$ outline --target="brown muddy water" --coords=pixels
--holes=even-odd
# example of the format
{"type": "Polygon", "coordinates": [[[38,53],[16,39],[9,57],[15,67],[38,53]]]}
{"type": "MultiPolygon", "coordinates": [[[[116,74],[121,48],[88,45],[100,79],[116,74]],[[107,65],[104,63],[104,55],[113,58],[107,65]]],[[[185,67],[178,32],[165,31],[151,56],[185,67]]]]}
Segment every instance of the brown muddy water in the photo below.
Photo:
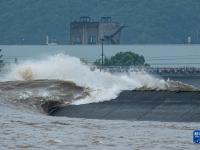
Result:
{"type": "Polygon", "coordinates": [[[48,116],[46,113],[51,110],[64,105],[68,105],[72,102],[77,101],[85,97],[90,93],[90,89],[81,87],[71,82],[54,80],[37,80],[35,81],[18,81],[0,82],[0,129],[0,149],[4,150],[15,149],[21,150],[22,149],[53,149],[51,150],[58,149],[62,150],[67,149],[71,150],[76,149],[84,150],[103,149],[109,150],[123,149],[127,150],[138,149],[164,149],[168,150],[175,149],[198,149],[198,145],[193,144],[192,139],[193,130],[198,129],[200,125],[199,123],[191,122],[171,122],[149,121],[119,120],[106,120],[60,117],[56,117],[48,116]]]}

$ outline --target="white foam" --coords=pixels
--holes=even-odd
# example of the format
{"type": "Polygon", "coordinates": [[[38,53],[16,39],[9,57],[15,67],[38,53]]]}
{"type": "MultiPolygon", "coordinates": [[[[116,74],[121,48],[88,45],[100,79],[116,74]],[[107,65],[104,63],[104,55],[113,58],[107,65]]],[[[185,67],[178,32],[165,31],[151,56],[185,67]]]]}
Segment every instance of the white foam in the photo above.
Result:
{"type": "Polygon", "coordinates": [[[85,65],[77,58],[62,54],[56,54],[58,55],[48,57],[48,58],[43,60],[27,61],[17,65],[11,67],[11,71],[7,74],[5,80],[25,80],[48,79],[54,79],[72,81],[78,85],[85,87],[89,87],[91,90],[91,95],[84,99],[75,102],[74,104],[82,104],[94,102],[98,102],[112,99],[116,97],[123,90],[131,90],[145,86],[145,87],[150,88],[164,89],[166,85],[164,80],[157,79],[144,72],[130,72],[126,74],[118,75],[114,75],[110,73],[106,72],[100,72],[99,70],[91,71],[89,66],[85,65]]]}

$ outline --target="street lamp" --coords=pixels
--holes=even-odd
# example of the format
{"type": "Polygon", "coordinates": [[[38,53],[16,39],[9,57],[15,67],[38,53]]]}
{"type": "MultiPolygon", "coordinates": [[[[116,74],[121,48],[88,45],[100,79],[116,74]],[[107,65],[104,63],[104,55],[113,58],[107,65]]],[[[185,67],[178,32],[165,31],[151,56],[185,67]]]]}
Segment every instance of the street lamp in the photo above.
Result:
{"type": "Polygon", "coordinates": [[[102,52],[101,56],[102,54],[101,59],[101,67],[100,71],[103,70],[104,62],[104,38],[101,39],[102,48],[102,52]]]}

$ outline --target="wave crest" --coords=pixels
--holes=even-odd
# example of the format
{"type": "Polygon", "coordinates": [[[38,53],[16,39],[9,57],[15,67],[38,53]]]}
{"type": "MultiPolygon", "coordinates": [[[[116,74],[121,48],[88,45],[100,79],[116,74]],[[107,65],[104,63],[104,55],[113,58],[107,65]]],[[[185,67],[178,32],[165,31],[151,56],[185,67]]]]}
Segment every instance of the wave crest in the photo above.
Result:
{"type": "Polygon", "coordinates": [[[25,106],[22,108],[27,107],[33,110],[38,110],[41,112],[48,113],[55,109],[55,108],[70,104],[71,103],[80,99],[84,98],[89,95],[89,89],[84,88],[77,85],[73,83],[68,81],[52,80],[33,80],[29,81],[18,81],[0,82],[0,102],[9,103],[18,107],[25,106]]]}
{"type": "Polygon", "coordinates": [[[4,80],[10,81],[23,80],[39,80],[43,79],[54,80],[60,80],[71,81],[80,86],[92,89],[90,95],[76,103],[78,104],[82,104],[94,102],[98,102],[113,99],[117,97],[121,91],[126,90],[132,90],[140,88],[145,87],[153,89],[161,89],[163,90],[167,88],[167,82],[163,80],[155,78],[145,72],[131,72],[124,74],[116,75],[106,72],[101,72],[98,70],[91,71],[90,67],[84,64],[77,58],[62,54],[56,54],[58,55],[48,57],[47,59],[30,61],[26,61],[20,64],[11,67],[10,72],[6,76],[4,80]]]}
{"type": "Polygon", "coordinates": [[[31,68],[26,68],[18,71],[20,72],[18,74],[23,78],[21,79],[28,80],[33,80],[33,76],[34,78],[33,73],[33,72],[31,68]]]}

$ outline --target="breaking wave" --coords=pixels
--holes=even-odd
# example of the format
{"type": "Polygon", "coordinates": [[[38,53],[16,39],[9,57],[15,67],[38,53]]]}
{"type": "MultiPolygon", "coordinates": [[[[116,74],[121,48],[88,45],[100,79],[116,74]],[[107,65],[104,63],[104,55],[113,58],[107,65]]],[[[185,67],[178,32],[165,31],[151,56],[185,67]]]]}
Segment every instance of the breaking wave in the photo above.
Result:
{"type": "Polygon", "coordinates": [[[0,82],[0,104],[12,104],[12,106],[19,107],[21,111],[22,110],[27,107],[27,110],[38,111],[38,110],[43,113],[50,113],[56,109],[60,107],[68,105],[74,101],[84,98],[89,95],[89,93],[88,89],[78,86],[72,82],[56,80],[33,80],[29,81],[14,81],[0,82]]]}
{"type": "Polygon", "coordinates": [[[140,88],[145,87],[153,89],[162,89],[162,90],[166,89],[168,85],[166,81],[159,79],[153,77],[145,72],[131,72],[124,74],[116,75],[106,72],[101,72],[98,70],[91,71],[90,66],[83,64],[78,58],[62,54],[56,54],[58,55],[48,57],[48,58],[42,60],[38,60],[26,61],[17,65],[11,66],[10,72],[5,75],[4,81],[13,81],[22,80],[26,81],[47,79],[50,80],[55,80],[70,81],[81,87],[90,88],[90,94],[86,97],[78,101],[74,101],[73,104],[82,104],[98,102],[109,100],[116,98],[121,91],[126,90],[132,90],[140,88]]]}

